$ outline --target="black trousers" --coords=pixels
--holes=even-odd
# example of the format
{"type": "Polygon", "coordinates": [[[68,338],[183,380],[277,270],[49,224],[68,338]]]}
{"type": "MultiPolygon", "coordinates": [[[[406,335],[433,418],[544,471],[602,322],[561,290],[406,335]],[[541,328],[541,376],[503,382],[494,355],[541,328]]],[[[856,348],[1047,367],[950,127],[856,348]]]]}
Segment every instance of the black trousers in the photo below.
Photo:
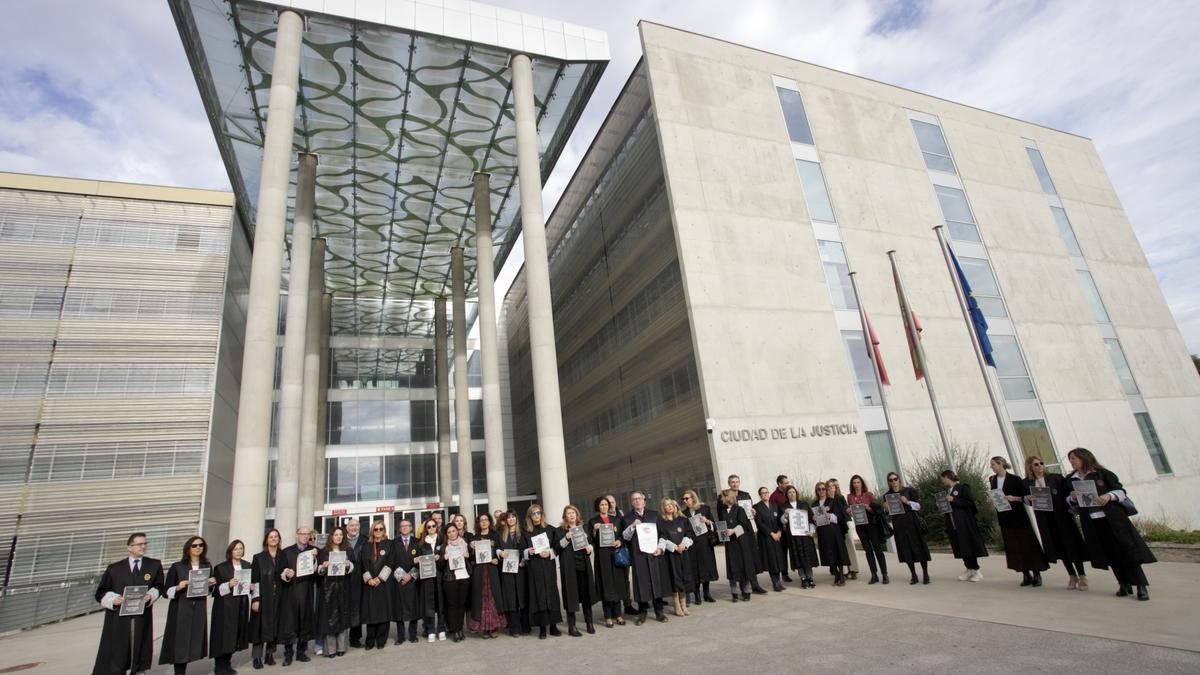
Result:
{"type": "MultiPolygon", "coordinates": [[[[662,614],[665,606],[665,602],[663,598],[654,598],[652,603],[656,617],[657,616],[662,614]]],[[[648,608],[647,603],[639,601],[638,604],[638,613],[643,616],[647,614],[648,608]]]]}
{"type": "Polygon", "coordinates": [[[226,655],[214,657],[214,673],[219,675],[232,672],[231,662],[232,658],[232,654],[226,654],[226,655]]]}
{"type": "Polygon", "coordinates": [[[390,622],[381,622],[383,623],[367,624],[366,629],[366,645],[373,645],[377,648],[381,648],[385,646],[390,629],[390,622]]]}
{"type": "Polygon", "coordinates": [[[621,601],[602,601],[603,614],[605,619],[617,619],[621,614],[621,601]]]}
{"type": "Polygon", "coordinates": [[[354,625],[349,628],[349,638],[351,646],[360,646],[361,644],[363,633],[363,629],[362,625],[354,625]]]}
{"type": "Polygon", "coordinates": [[[972,570],[979,570],[979,566],[978,561],[976,557],[964,557],[963,561],[966,568],[972,570]]]}
{"type": "Polygon", "coordinates": [[[289,655],[295,653],[303,654],[307,652],[308,644],[308,640],[301,640],[293,643],[289,642],[284,644],[284,654],[289,655]]]}
{"type": "Polygon", "coordinates": [[[418,620],[407,621],[408,629],[406,634],[405,627],[406,622],[402,621],[396,621],[397,640],[401,641],[406,638],[411,641],[415,641],[418,633],[418,620]]]}
{"type": "Polygon", "coordinates": [[[447,581],[443,583],[447,630],[451,632],[463,631],[464,617],[470,601],[470,586],[472,582],[468,579],[447,581]]]}
{"type": "Polygon", "coordinates": [[[877,527],[869,524],[856,526],[856,531],[863,546],[871,574],[876,575],[877,571],[887,575],[887,566],[884,556],[882,545],[877,527]]]}

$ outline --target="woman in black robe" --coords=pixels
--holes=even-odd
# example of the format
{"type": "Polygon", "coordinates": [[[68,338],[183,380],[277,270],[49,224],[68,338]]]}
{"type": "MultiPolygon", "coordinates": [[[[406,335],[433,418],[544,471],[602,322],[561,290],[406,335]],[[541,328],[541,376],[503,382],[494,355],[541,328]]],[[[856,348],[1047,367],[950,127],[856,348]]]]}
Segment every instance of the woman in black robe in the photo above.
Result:
{"type": "MultiPolygon", "coordinates": [[[[1087,558],[1085,546],[1077,523],[1068,506],[1067,498],[1072,488],[1065,484],[1063,476],[1046,472],[1044,461],[1038,456],[1031,456],[1026,459],[1026,486],[1031,490],[1035,488],[1049,488],[1053,511],[1034,510],[1043,551],[1049,564],[1061,559],[1069,574],[1068,590],[1089,590],[1084,563],[1087,558]]],[[[1032,506],[1032,498],[1027,496],[1026,501],[1032,506]]]]}
{"type": "Polygon", "coordinates": [[[438,523],[434,520],[428,520],[422,528],[422,537],[419,541],[418,557],[433,556],[435,563],[435,569],[432,577],[421,576],[418,581],[418,588],[423,616],[423,623],[429,642],[446,639],[444,599],[440,570],[443,562],[444,548],[438,523]]]}
{"type": "Polygon", "coordinates": [[[945,527],[955,557],[964,561],[965,571],[958,577],[960,581],[977,582],[983,580],[977,559],[988,555],[976,517],[977,509],[972,491],[969,485],[959,482],[956,474],[950,470],[944,470],[940,477],[947,490],[947,500],[951,506],[951,512],[944,515],[945,527]]]}
{"type": "Polygon", "coordinates": [[[816,530],[813,524],[811,508],[807,501],[801,500],[796,486],[790,485],[785,489],[785,500],[776,506],[776,511],[780,521],[792,567],[801,576],[801,589],[816,588],[812,570],[820,564],[815,542],[816,530]],[[801,511],[807,515],[807,532],[802,534],[791,534],[792,513],[801,511]]]}
{"type": "Polygon", "coordinates": [[[727,539],[725,546],[726,576],[729,582],[732,602],[737,602],[739,598],[743,601],[750,601],[752,580],[756,577],[757,556],[754,545],[754,536],[749,518],[744,509],[738,506],[738,490],[728,489],[721,492],[721,501],[726,506],[724,519],[717,527],[724,527],[727,539]]]}
{"type": "Polygon", "coordinates": [[[712,510],[701,501],[697,493],[690,489],[683,492],[683,516],[688,520],[693,543],[688,557],[692,587],[689,593],[685,595],[685,603],[689,597],[698,605],[704,602],[715,602],[711,594],[710,583],[719,579],[714,548],[715,544],[715,530],[712,510]],[[693,518],[698,515],[705,532],[698,533],[693,523],[693,518]]]}
{"type": "Polygon", "coordinates": [[[224,561],[216,566],[213,573],[216,583],[217,594],[211,616],[211,637],[210,652],[214,662],[214,674],[219,675],[234,673],[231,664],[233,654],[247,648],[249,644],[249,611],[250,599],[255,593],[252,581],[247,595],[234,595],[237,583],[235,571],[244,569],[250,571],[251,565],[244,561],[244,543],[240,540],[234,540],[227,548],[224,561]]]}
{"type": "Polygon", "coordinates": [[[611,628],[614,624],[625,625],[621,610],[621,602],[624,596],[625,580],[623,569],[616,566],[613,557],[615,553],[623,544],[616,530],[618,526],[618,518],[610,512],[610,504],[606,497],[598,497],[593,504],[597,514],[588,521],[587,528],[591,538],[596,543],[594,553],[594,576],[598,598],[601,602],[605,626],[611,628]],[[609,525],[613,532],[613,544],[609,546],[599,546],[601,525],[609,525]]]}
{"type": "Polygon", "coordinates": [[[525,523],[528,543],[526,550],[528,577],[528,600],[531,618],[531,622],[539,627],[539,639],[545,639],[548,634],[556,636],[562,635],[557,625],[561,619],[560,598],[556,571],[557,567],[550,544],[555,538],[555,528],[549,526],[545,523],[543,509],[539,504],[534,503],[527,510],[525,523]],[[534,540],[540,535],[545,535],[546,547],[543,551],[535,551],[534,540]]]}
{"type": "Polygon", "coordinates": [[[1080,505],[1078,491],[1073,489],[1069,496],[1070,502],[1077,506],[1091,564],[1094,568],[1105,569],[1111,566],[1119,586],[1116,596],[1123,597],[1131,595],[1135,586],[1138,601],[1149,601],[1148,582],[1141,565],[1155,563],[1156,559],[1129,518],[1128,503],[1129,498],[1116,474],[1100,464],[1091,452],[1084,448],[1075,448],[1067,454],[1073,470],[1064,480],[1074,488],[1074,480],[1094,480],[1099,503],[1091,507],[1080,505]]]}
{"type": "Polygon", "coordinates": [[[360,618],[366,626],[364,641],[365,649],[383,649],[386,644],[392,616],[390,590],[386,584],[392,575],[390,550],[391,542],[386,537],[386,525],[381,519],[372,523],[369,540],[360,547],[356,568],[363,580],[360,613],[360,618]]]}
{"type": "Polygon", "coordinates": [[[559,565],[563,606],[567,616],[568,634],[574,637],[582,636],[576,625],[576,611],[581,610],[585,619],[586,629],[589,634],[594,633],[592,606],[598,598],[594,580],[591,556],[594,550],[592,539],[589,535],[583,549],[575,550],[571,535],[572,528],[579,528],[587,535],[581,514],[576,506],[570,505],[564,508],[562,518],[551,543],[559,559],[559,565]]]}
{"type": "Polygon", "coordinates": [[[693,543],[691,524],[683,516],[678,504],[674,499],[666,498],[660,503],[660,516],[658,524],[659,537],[668,541],[675,545],[675,551],[664,551],[664,556],[667,560],[670,582],[674,603],[675,616],[689,616],[684,595],[696,586],[692,576],[691,547],[693,543]]]}
{"type": "MultiPolygon", "coordinates": [[[[928,570],[930,555],[925,536],[925,527],[920,515],[919,494],[915,488],[903,485],[898,474],[892,471],[887,475],[888,489],[887,494],[897,494],[903,512],[888,516],[891,521],[899,561],[906,564],[910,572],[910,585],[917,585],[916,563],[921,565],[924,585],[931,582],[928,570]]],[[[889,512],[885,506],[885,513],[889,512]]]]}
{"type": "Polygon", "coordinates": [[[754,519],[757,530],[757,546],[762,569],[768,572],[774,591],[779,592],[785,590],[781,578],[788,571],[782,539],[783,535],[778,517],[770,502],[770,491],[765,487],[760,487],[758,491],[760,501],[753,505],[754,519]]]}
{"type": "Polygon", "coordinates": [[[344,655],[347,650],[351,615],[350,588],[356,566],[351,548],[346,538],[345,530],[339,525],[329,535],[324,548],[317,554],[317,572],[320,582],[317,588],[317,612],[316,638],[323,646],[323,655],[328,658],[344,655]],[[331,560],[330,555],[334,550],[345,554],[346,569],[340,574],[331,574],[331,560]]]}
{"type": "Polygon", "coordinates": [[[500,537],[493,527],[491,516],[484,512],[477,517],[474,539],[470,543],[473,560],[476,556],[476,549],[480,541],[486,541],[491,543],[492,558],[490,563],[475,565],[472,571],[470,602],[470,615],[467,620],[468,627],[473,632],[479,633],[485,638],[497,638],[500,630],[506,627],[506,618],[501,609],[503,605],[503,594],[500,578],[500,537]]]}
{"type": "Polygon", "coordinates": [[[204,659],[207,655],[207,597],[217,580],[211,575],[212,567],[207,558],[207,545],[203,537],[193,536],[184,545],[181,560],[172,564],[166,575],[165,584],[170,602],[159,661],[160,665],[173,664],[175,673],[186,673],[187,663],[204,659]],[[189,573],[194,570],[204,570],[208,573],[206,594],[196,597],[188,598],[189,573]]]}
{"type": "Polygon", "coordinates": [[[475,567],[467,540],[463,536],[454,520],[444,527],[443,550],[443,566],[440,571],[443,591],[443,604],[446,615],[446,627],[452,641],[461,642],[464,638],[464,618],[470,606],[471,572],[475,567]],[[458,559],[461,559],[462,568],[455,569],[458,559]]]}
{"type": "Polygon", "coordinates": [[[845,506],[827,494],[826,482],[817,482],[814,487],[815,499],[812,505],[814,512],[814,521],[809,521],[816,525],[816,537],[821,565],[829,568],[834,580],[834,586],[845,586],[844,568],[850,565],[840,525],[844,519],[845,506]],[[815,518],[817,508],[823,509],[829,521],[823,525],[816,523],[815,518]],[[842,519],[838,517],[839,513],[843,515],[842,519]]]}
{"type": "Polygon", "coordinates": [[[527,595],[528,591],[528,583],[527,562],[523,559],[529,543],[521,529],[520,520],[515,512],[510,511],[502,514],[502,522],[499,533],[501,545],[499,557],[515,556],[520,560],[517,573],[501,573],[500,580],[502,601],[499,609],[504,612],[510,636],[518,637],[522,634],[529,634],[531,630],[527,595]]]}
{"type": "Polygon", "coordinates": [[[251,613],[249,623],[249,639],[252,646],[253,667],[258,670],[264,665],[275,665],[274,654],[278,632],[280,585],[279,574],[282,570],[280,552],[281,535],[277,529],[271,528],[264,537],[262,551],[254,555],[252,562],[252,582],[258,594],[251,600],[251,613]]]}
{"type": "Polygon", "coordinates": [[[417,642],[418,621],[423,616],[419,594],[416,556],[419,555],[420,541],[414,534],[412,521],[403,518],[398,525],[399,532],[392,543],[391,580],[387,583],[391,597],[392,617],[396,624],[395,644],[402,644],[406,638],[413,643],[417,642]]]}
{"type": "Polygon", "coordinates": [[[991,459],[991,467],[994,473],[989,479],[990,490],[1001,489],[1010,508],[1007,512],[997,509],[997,518],[1004,543],[1007,568],[1023,573],[1022,586],[1042,587],[1041,572],[1049,568],[1024,505],[1024,498],[1030,494],[1024,479],[1009,472],[1010,466],[1006,459],[998,456],[991,459]]]}

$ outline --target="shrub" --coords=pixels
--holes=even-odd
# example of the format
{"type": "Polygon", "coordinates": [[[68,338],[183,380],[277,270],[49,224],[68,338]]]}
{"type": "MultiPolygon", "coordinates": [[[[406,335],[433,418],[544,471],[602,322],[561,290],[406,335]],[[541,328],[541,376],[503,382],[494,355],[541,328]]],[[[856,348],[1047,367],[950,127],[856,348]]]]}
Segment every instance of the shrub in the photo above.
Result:
{"type": "Polygon", "coordinates": [[[1135,525],[1147,542],[1165,542],[1185,544],[1200,544],[1200,531],[1192,530],[1191,531],[1174,528],[1168,520],[1146,516],[1138,516],[1133,519],[1135,525]]]}
{"type": "MultiPolygon", "coordinates": [[[[953,443],[951,451],[960,481],[970,487],[977,507],[977,520],[984,539],[988,546],[999,548],[1000,537],[995,511],[987,496],[987,477],[989,473],[986,454],[975,445],[963,447],[953,443]]],[[[940,473],[947,468],[944,454],[939,447],[906,468],[905,484],[914,487],[920,495],[921,511],[929,530],[927,540],[932,545],[949,545],[944,516],[937,513],[934,493],[945,490],[940,473]]]]}

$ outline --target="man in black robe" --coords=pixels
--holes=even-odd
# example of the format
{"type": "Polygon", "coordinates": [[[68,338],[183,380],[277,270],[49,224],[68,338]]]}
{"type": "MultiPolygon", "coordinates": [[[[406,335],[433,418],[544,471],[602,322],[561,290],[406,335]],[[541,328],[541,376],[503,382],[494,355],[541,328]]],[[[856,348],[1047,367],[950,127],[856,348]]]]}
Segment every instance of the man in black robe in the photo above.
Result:
{"type": "Polygon", "coordinates": [[[143,556],[148,541],[145,533],[137,532],[127,538],[128,558],[112,563],[105,571],[95,593],[96,600],[105,608],[104,624],[92,675],[113,675],[126,672],[137,673],[149,670],[153,666],[152,649],[154,637],[152,605],[163,592],[164,578],[161,561],[143,556]],[[119,616],[125,586],[147,586],[147,591],[143,597],[144,611],[139,616],[119,616]]]}
{"type": "Polygon", "coordinates": [[[664,598],[669,592],[669,569],[665,563],[662,549],[657,548],[651,553],[642,551],[638,541],[637,524],[658,524],[659,512],[645,508],[645,494],[636,491],[631,494],[631,511],[621,518],[622,537],[630,543],[629,547],[634,590],[633,594],[638,603],[638,617],[635,624],[640,625],[646,621],[649,604],[653,605],[656,621],[666,622],[667,618],[664,613],[664,598]]]}
{"type": "Polygon", "coordinates": [[[283,549],[283,567],[280,577],[283,582],[279,610],[279,639],[284,645],[284,666],[290,665],[294,659],[305,663],[311,659],[307,654],[308,641],[314,638],[315,621],[313,587],[316,573],[299,576],[297,572],[297,560],[301,554],[313,555],[317,550],[309,544],[311,534],[309,528],[301,526],[296,531],[296,543],[283,549]]]}
{"type": "MultiPolygon", "coordinates": [[[[767,594],[757,579],[757,574],[764,571],[761,566],[761,561],[759,557],[757,544],[754,537],[749,537],[750,542],[756,562],[755,574],[751,576],[751,587],[754,594],[767,594]]],[[[747,502],[752,502],[752,498],[748,492],[740,490],[740,477],[734,473],[727,478],[728,488],[736,491],[738,504],[743,505],[747,502]]],[[[718,520],[726,520],[727,508],[718,495],[718,520]]],[[[754,513],[751,509],[746,511],[747,519],[752,522],[754,521],[754,513]]]]}
{"type": "MultiPolygon", "coordinates": [[[[350,613],[349,624],[349,646],[355,648],[361,648],[363,629],[360,616],[362,589],[361,577],[357,574],[347,575],[346,586],[349,598],[350,613]]],[[[352,517],[345,523],[346,541],[349,548],[348,559],[352,561],[357,560],[359,551],[367,538],[360,533],[361,527],[358,517],[352,517]]]]}

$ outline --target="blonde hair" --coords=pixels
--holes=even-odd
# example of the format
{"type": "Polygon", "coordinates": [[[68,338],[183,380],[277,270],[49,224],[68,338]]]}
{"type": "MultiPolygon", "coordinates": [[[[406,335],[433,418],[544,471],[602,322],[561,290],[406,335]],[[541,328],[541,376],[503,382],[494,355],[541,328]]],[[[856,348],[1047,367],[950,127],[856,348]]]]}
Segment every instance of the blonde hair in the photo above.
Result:
{"type": "Polygon", "coordinates": [[[665,514],[669,505],[671,507],[676,518],[682,516],[682,511],[677,503],[674,499],[667,497],[662,500],[660,504],[660,513],[665,514]]]}
{"type": "Polygon", "coordinates": [[[737,497],[738,491],[731,489],[725,489],[720,492],[722,500],[731,499],[732,503],[726,504],[731,506],[737,503],[737,497]]]}
{"type": "Polygon", "coordinates": [[[693,500],[693,508],[698,509],[705,504],[704,503],[697,494],[695,490],[687,489],[682,494],[683,497],[691,496],[693,500]]]}
{"type": "Polygon", "coordinates": [[[565,529],[571,527],[567,521],[567,513],[574,511],[576,518],[576,526],[582,526],[583,524],[582,515],[579,509],[573,505],[568,504],[563,510],[561,521],[559,527],[565,529]]]}
{"type": "Polygon", "coordinates": [[[541,524],[543,527],[547,526],[544,510],[538,503],[532,503],[527,509],[525,516],[525,532],[532,532],[534,526],[530,515],[535,509],[541,513],[541,524]]]}
{"type": "Polygon", "coordinates": [[[1032,455],[1025,458],[1025,463],[1026,477],[1032,478],[1036,477],[1033,470],[1033,463],[1035,460],[1043,462],[1044,467],[1045,462],[1039,455],[1032,455]]]}

